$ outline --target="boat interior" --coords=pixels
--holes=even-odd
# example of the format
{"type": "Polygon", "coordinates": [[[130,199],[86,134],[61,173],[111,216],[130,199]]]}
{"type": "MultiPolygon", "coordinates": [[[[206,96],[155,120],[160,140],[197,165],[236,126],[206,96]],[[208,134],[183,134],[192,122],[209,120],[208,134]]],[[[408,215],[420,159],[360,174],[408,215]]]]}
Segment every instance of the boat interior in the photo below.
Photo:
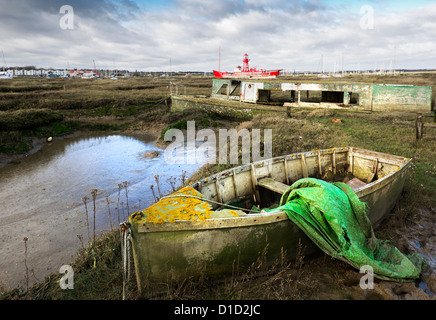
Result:
{"type": "Polygon", "coordinates": [[[217,211],[228,209],[240,209],[235,211],[240,215],[245,215],[251,213],[258,213],[278,206],[282,195],[294,182],[302,178],[312,177],[330,182],[344,182],[356,192],[377,181],[385,176],[401,169],[408,159],[356,148],[340,148],[312,151],[303,153],[293,154],[242,166],[225,171],[197,182],[193,187],[207,199],[211,200],[213,209],[217,211]]]}

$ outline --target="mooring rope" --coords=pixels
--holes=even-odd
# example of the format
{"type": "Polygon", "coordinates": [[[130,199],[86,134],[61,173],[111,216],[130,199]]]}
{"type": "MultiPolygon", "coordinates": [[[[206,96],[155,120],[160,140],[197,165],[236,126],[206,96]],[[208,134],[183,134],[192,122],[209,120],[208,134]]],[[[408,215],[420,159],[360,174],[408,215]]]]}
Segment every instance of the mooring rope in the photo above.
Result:
{"type": "Polygon", "coordinates": [[[122,299],[125,300],[126,296],[127,286],[127,282],[130,277],[130,270],[131,262],[130,264],[131,258],[130,256],[131,240],[132,239],[130,225],[127,221],[120,224],[121,228],[121,250],[123,266],[123,294],[122,299]]]}
{"type": "Polygon", "coordinates": [[[163,199],[167,198],[182,197],[194,198],[200,200],[213,203],[219,205],[227,206],[227,207],[239,210],[250,212],[259,213],[259,211],[252,210],[234,206],[227,204],[204,198],[198,197],[199,196],[187,195],[168,195],[170,196],[165,196],[160,198],[160,200],[163,199]]]}

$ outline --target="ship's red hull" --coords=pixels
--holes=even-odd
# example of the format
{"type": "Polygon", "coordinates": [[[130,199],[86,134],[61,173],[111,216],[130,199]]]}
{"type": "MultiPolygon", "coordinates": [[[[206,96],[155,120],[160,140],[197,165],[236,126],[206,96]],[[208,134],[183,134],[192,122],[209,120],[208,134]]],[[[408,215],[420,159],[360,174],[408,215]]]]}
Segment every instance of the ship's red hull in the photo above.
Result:
{"type": "Polygon", "coordinates": [[[278,69],[276,70],[268,70],[256,71],[242,72],[244,71],[239,72],[235,72],[231,73],[227,72],[222,72],[214,70],[213,71],[214,74],[216,78],[273,78],[277,77],[282,69],[278,69]]]}

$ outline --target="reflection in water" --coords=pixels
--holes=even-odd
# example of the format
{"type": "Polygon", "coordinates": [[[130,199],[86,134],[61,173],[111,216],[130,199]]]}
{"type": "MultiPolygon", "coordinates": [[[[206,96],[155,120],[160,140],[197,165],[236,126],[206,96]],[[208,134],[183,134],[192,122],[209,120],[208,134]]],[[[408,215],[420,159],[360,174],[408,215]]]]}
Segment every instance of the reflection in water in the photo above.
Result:
{"type": "MultiPolygon", "coordinates": [[[[27,263],[31,271],[30,282],[42,280],[49,272],[58,272],[60,265],[69,264],[80,243],[77,236],[82,236],[84,241],[88,241],[87,220],[82,199],[85,195],[90,198],[88,205],[89,220],[91,229],[94,213],[91,192],[93,188],[98,189],[95,215],[97,232],[110,229],[109,208],[111,213],[111,221],[114,228],[118,228],[118,221],[124,221],[128,213],[148,206],[152,200],[151,184],[155,186],[154,190],[157,192],[155,176],[159,176],[161,193],[169,193],[172,189],[168,181],[171,177],[178,187],[184,171],[188,177],[200,167],[202,163],[193,165],[183,164],[166,164],[163,151],[155,147],[151,139],[143,136],[138,137],[117,135],[90,135],[86,137],[66,138],[47,144],[39,151],[20,160],[18,164],[10,164],[0,168],[0,259],[0,284],[5,283],[11,287],[26,284],[23,262],[23,238],[26,237],[28,250],[27,263]],[[117,186],[128,180],[128,210],[125,189],[117,186]],[[154,158],[144,157],[144,154],[158,155],[154,158]]],[[[186,156],[193,157],[191,149],[186,156]]]]}
{"type": "MultiPolygon", "coordinates": [[[[150,139],[118,135],[94,136],[60,140],[44,146],[42,150],[24,159],[17,165],[9,165],[0,169],[0,186],[1,192],[0,199],[5,205],[0,215],[0,225],[4,222],[16,221],[43,212],[55,214],[77,207],[83,206],[82,197],[87,196],[91,198],[90,192],[93,188],[98,189],[99,211],[104,212],[108,211],[105,196],[109,197],[111,211],[123,211],[127,217],[127,200],[124,187],[120,193],[119,184],[128,181],[128,192],[129,212],[148,206],[153,199],[150,186],[154,185],[157,191],[155,175],[159,176],[159,188],[162,193],[167,193],[171,191],[170,178],[177,181],[177,185],[181,185],[181,179],[184,174],[188,176],[195,172],[202,164],[166,164],[162,150],[155,147],[150,139]],[[153,158],[144,157],[144,153],[157,151],[158,156],[153,158]]],[[[99,227],[107,227],[107,214],[98,216],[99,227]]]]}

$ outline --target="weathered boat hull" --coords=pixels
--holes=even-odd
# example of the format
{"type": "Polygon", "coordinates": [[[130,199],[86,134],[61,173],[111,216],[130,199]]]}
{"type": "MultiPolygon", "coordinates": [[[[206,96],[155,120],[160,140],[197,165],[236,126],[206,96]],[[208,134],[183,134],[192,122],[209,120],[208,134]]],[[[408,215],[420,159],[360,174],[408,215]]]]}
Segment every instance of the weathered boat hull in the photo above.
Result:
{"type": "MultiPolygon", "coordinates": [[[[169,283],[175,283],[194,278],[223,279],[243,274],[260,263],[264,266],[282,262],[283,259],[295,259],[302,245],[304,250],[300,253],[306,256],[321,252],[297,226],[289,220],[285,212],[278,211],[269,213],[256,213],[234,218],[217,218],[200,221],[177,220],[171,223],[158,224],[150,222],[137,223],[130,218],[133,239],[132,243],[138,287],[141,294],[146,295],[167,287],[169,283]]],[[[336,173],[344,170],[361,179],[376,174],[378,179],[354,190],[361,200],[367,203],[367,215],[374,226],[378,225],[391,210],[402,192],[410,159],[354,148],[335,148],[288,155],[247,165],[228,170],[196,182],[192,186],[209,200],[225,203],[237,199],[251,198],[257,201],[267,202],[278,196],[275,192],[259,187],[260,178],[267,177],[288,185],[303,177],[316,177],[321,178],[329,173],[336,173]]]]}
{"type": "Polygon", "coordinates": [[[296,256],[299,248],[299,241],[307,246],[304,251],[305,255],[320,251],[296,225],[290,222],[288,218],[278,214],[277,221],[255,225],[247,225],[235,227],[214,227],[210,229],[177,231],[173,232],[136,233],[136,243],[133,247],[138,287],[142,293],[146,293],[149,289],[154,290],[165,288],[168,283],[181,283],[185,280],[193,278],[201,278],[210,280],[225,279],[232,276],[236,277],[247,272],[251,267],[256,268],[261,262],[265,266],[296,256]]]}

